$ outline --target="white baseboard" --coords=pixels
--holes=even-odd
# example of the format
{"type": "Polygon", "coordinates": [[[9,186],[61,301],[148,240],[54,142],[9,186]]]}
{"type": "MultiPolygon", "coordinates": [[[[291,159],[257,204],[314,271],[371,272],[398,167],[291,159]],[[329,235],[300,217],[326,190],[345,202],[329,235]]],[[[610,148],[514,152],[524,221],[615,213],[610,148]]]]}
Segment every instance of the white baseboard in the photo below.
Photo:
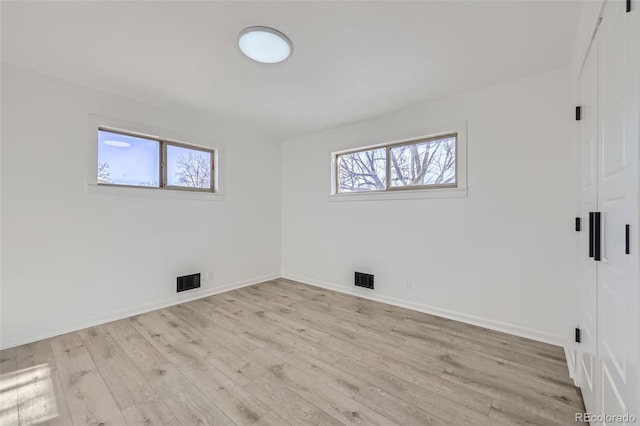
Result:
{"type": "Polygon", "coordinates": [[[567,346],[564,346],[565,355],[568,367],[569,373],[570,378],[571,378],[576,386],[578,386],[576,373],[575,368],[575,351],[571,348],[567,346]]]}
{"type": "Polygon", "coordinates": [[[28,334],[16,335],[10,336],[3,340],[0,349],[6,349],[25,344],[94,326],[99,325],[152,311],[202,298],[236,289],[279,278],[280,274],[271,274],[229,284],[213,288],[203,288],[193,293],[186,295],[175,296],[170,298],[133,307],[103,315],[94,318],[74,325],[61,328],[54,328],[44,331],[28,334]]]}
{"type": "Polygon", "coordinates": [[[283,278],[314,286],[347,294],[404,308],[470,324],[493,330],[502,332],[562,347],[566,347],[566,341],[563,337],[550,334],[536,330],[502,322],[454,311],[420,303],[404,300],[389,296],[383,295],[367,290],[346,287],[335,284],[289,274],[284,274],[283,278]]]}

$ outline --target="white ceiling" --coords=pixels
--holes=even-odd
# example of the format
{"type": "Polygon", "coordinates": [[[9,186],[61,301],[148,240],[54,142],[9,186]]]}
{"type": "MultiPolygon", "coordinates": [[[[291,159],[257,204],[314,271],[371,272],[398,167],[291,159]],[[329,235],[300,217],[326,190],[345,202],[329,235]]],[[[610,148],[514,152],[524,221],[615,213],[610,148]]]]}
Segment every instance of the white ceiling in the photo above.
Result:
{"type": "Polygon", "coordinates": [[[117,2],[2,2],[2,61],[147,102],[242,121],[263,130],[266,137],[291,137],[395,111],[413,104],[495,84],[567,65],[582,1],[475,1],[373,2],[117,2]],[[241,29],[255,25],[271,26],[285,33],[294,43],[294,53],[285,63],[270,65],[255,63],[242,55],[235,42],[241,29]]]}

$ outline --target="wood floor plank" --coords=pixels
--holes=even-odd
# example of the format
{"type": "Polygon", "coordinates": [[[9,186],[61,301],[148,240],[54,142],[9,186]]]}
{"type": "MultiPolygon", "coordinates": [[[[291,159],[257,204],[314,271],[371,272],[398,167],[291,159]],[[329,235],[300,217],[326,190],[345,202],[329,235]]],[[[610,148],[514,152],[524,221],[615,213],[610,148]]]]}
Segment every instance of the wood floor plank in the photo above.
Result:
{"type": "Polygon", "coordinates": [[[248,330],[246,324],[239,323],[234,312],[235,309],[232,303],[222,299],[222,298],[214,303],[213,298],[207,298],[186,305],[188,307],[202,315],[206,316],[221,328],[235,335],[239,335],[248,330]],[[202,306],[198,303],[201,302],[202,306]]]}
{"type": "Polygon", "coordinates": [[[146,381],[142,374],[124,351],[109,333],[105,327],[99,326],[83,330],[79,333],[88,352],[92,358],[111,393],[121,410],[153,399],[157,396],[146,381]]]}
{"type": "MultiPolygon", "coordinates": [[[[483,348],[494,347],[501,349],[507,348],[509,353],[515,356],[538,357],[556,364],[561,368],[567,369],[562,348],[504,333],[443,318],[404,309],[376,302],[367,303],[364,307],[361,302],[369,302],[362,299],[354,298],[344,295],[340,295],[333,299],[334,308],[339,307],[352,314],[356,312],[361,316],[365,316],[375,323],[391,325],[392,331],[399,334],[412,324],[427,327],[427,334],[431,336],[439,335],[443,332],[450,336],[462,337],[461,341],[466,341],[480,343],[483,348]]],[[[297,289],[301,285],[285,280],[278,280],[290,288],[297,289]]],[[[520,360],[529,363],[530,359],[520,360]]],[[[404,337],[413,337],[406,333],[404,337]]],[[[566,370],[562,370],[563,375],[566,370]]]]}
{"type": "MultiPolygon", "coordinates": [[[[300,339],[291,343],[289,349],[293,348],[298,353],[306,354],[329,364],[331,364],[345,355],[338,350],[335,350],[334,347],[340,347],[342,341],[337,342],[328,338],[323,341],[318,343],[304,339],[300,339]],[[331,342],[334,346],[333,348],[332,346],[326,342],[331,342]]],[[[283,353],[288,351],[279,351],[283,353]]]]}
{"type": "MultiPolygon", "coordinates": [[[[191,337],[183,342],[159,343],[158,349],[171,361],[175,363],[184,362],[188,365],[192,365],[196,368],[214,368],[218,371],[224,372],[229,378],[242,386],[254,378],[263,374],[264,370],[247,362],[244,358],[237,355],[226,347],[227,342],[220,342],[206,337],[208,336],[198,328],[190,327],[173,314],[168,308],[158,319],[163,328],[186,328],[191,337]]],[[[182,331],[179,335],[184,335],[188,332],[182,331]]]]}
{"type": "MultiPolygon", "coordinates": [[[[501,421],[507,424],[532,424],[542,426],[555,426],[575,424],[573,412],[564,416],[554,413],[553,418],[549,418],[545,413],[541,416],[539,412],[533,412],[536,410],[523,409],[520,404],[514,404],[509,401],[501,400],[497,400],[493,402],[490,413],[490,417],[501,421]]],[[[540,409],[544,412],[544,407],[540,409]]]]}
{"type": "MultiPolygon", "coordinates": [[[[430,327],[434,329],[443,329],[452,333],[459,332],[465,339],[474,338],[482,341],[493,340],[514,349],[523,348],[525,353],[530,355],[535,353],[547,359],[552,359],[564,364],[564,354],[562,348],[512,335],[444,318],[405,309],[398,307],[338,293],[332,293],[331,300],[333,305],[351,311],[356,310],[361,315],[380,315],[384,321],[377,323],[384,324],[389,320],[412,322],[430,327]]],[[[325,290],[284,279],[277,279],[278,283],[294,291],[302,291],[326,297],[325,290]]]]}
{"type": "Polygon", "coordinates": [[[83,425],[121,425],[125,423],[120,410],[114,400],[98,370],[77,333],[70,333],[51,340],[51,345],[67,400],[71,416],[74,424],[83,425]]]}
{"type": "Polygon", "coordinates": [[[193,382],[208,395],[209,398],[213,399],[218,407],[233,420],[236,425],[252,425],[268,413],[269,409],[241,386],[231,380],[217,371],[211,370],[207,370],[207,375],[200,371],[197,377],[192,378],[193,382]]]}
{"type": "Polygon", "coordinates": [[[343,425],[346,424],[337,420],[319,408],[308,400],[300,396],[286,387],[265,377],[259,377],[244,387],[257,399],[262,401],[277,414],[291,423],[298,425],[343,425]]]}
{"type": "Polygon", "coordinates": [[[146,372],[153,369],[159,369],[169,362],[133,325],[132,319],[126,319],[109,323],[104,325],[105,329],[109,332],[112,337],[127,354],[130,359],[142,373],[146,372]]]}
{"type": "Polygon", "coordinates": [[[158,351],[176,367],[176,371],[182,374],[205,397],[215,403],[215,411],[219,410],[239,425],[252,425],[270,410],[243,389],[240,385],[247,384],[249,380],[242,369],[248,370],[246,361],[236,356],[214,342],[206,342],[198,336],[199,332],[194,329],[181,330],[186,326],[177,318],[166,309],[161,315],[142,315],[136,322],[135,328],[142,324],[153,329],[155,333],[147,333],[151,344],[155,346],[158,351]],[[219,361],[223,351],[229,356],[233,357],[231,364],[219,361]],[[171,335],[167,341],[151,335],[164,335],[171,335]],[[184,336],[188,336],[189,340],[182,342],[178,341],[184,336]],[[226,378],[225,373],[231,377],[226,378]]]}
{"type": "Polygon", "coordinates": [[[135,316],[0,352],[0,424],[28,424],[181,425],[244,425],[248,426],[325,425],[455,425],[494,426],[519,424],[556,426],[572,423],[576,412],[584,412],[582,401],[569,376],[562,348],[426,314],[290,281],[279,279],[135,316]],[[39,413],[48,413],[55,404],[58,415],[49,419],[39,413]]]}
{"type": "Polygon", "coordinates": [[[46,422],[50,426],[67,425],[72,423],[64,391],[49,340],[44,340],[17,347],[17,369],[23,371],[33,368],[30,382],[31,386],[19,388],[19,404],[21,408],[20,419],[20,424],[33,424],[46,422]]]}
{"type": "Polygon", "coordinates": [[[153,400],[140,402],[125,409],[122,412],[128,426],[136,426],[143,425],[147,426],[172,425],[180,424],[178,420],[164,403],[159,400],[153,400]]]}
{"type": "MultiPolygon", "coordinates": [[[[576,412],[583,412],[583,408],[577,405],[559,405],[550,398],[529,389],[525,383],[516,385],[491,378],[482,374],[472,373],[463,369],[444,372],[442,378],[462,385],[488,396],[492,397],[492,412],[497,410],[507,413],[515,413],[517,409],[521,412],[520,417],[527,417],[527,412],[535,418],[546,418],[550,421],[572,418],[576,412]]],[[[492,417],[497,413],[489,413],[492,417]]],[[[563,420],[558,422],[563,425],[563,420]]]]}
{"type": "Polygon", "coordinates": [[[231,319],[204,304],[199,305],[193,304],[183,304],[168,308],[167,311],[196,329],[210,340],[224,342],[224,347],[239,356],[257,349],[257,347],[246,339],[242,338],[241,333],[247,329],[237,329],[237,324],[231,319]],[[232,322],[236,331],[228,329],[224,326],[232,322]]]}
{"type": "Polygon", "coordinates": [[[345,358],[335,364],[337,368],[356,373],[358,377],[363,378],[373,386],[409,404],[417,406],[422,410],[453,424],[492,424],[488,416],[490,409],[490,401],[486,400],[485,405],[478,401],[475,405],[477,409],[469,407],[463,404],[465,397],[455,401],[448,395],[443,395],[430,387],[424,387],[408,381],[382,370],[375,369],[375,366],[364,361],[345,358]]]}
{"type": "Polygon", "coordinates": [[[277,354],[278,361],[267,362],[264,357],[259,361],[265,365],[271,365],[276,364],[281,360],[295,367],[309,375],[315,379],[326,384],[341,393],[349,397],[353,397],[366,383],[360,379],[354,376],[336,368],[332,365],[316,358],[304,352],[294,350],[287,353],[281,353],[277,354]]]}
{"type": "Polygon", "coordinates": [[[265,308],[253,311],[257,318],[266,320],[276,327],[289,331],[292,333],[301,335],[310,340],[318,342],[329,336],[327,333],[316,327],[313,327],[311,323],[306,323],[302,321],[294,315],[294,311],[288,308],[278,308],[279,304],[274,304],[267,298],[261,299],[262,296],[256,296],[247,292],[238,292],[236,301],[239,306],[242,306],[249,310],[251,307],[260,306],[265,308]]]}
{"type": "Polygon", "coordinates": [[[350,398],[345,398],[329,386],[316,380],[302,371],[282,362],[271,366],[270,365],[268,379],[277,382],[306,400],[311,402],[338,421],[345,424],[370,425],[389,425],[392,421],[357,401],[350,398]]]}
{"type": "Polygon", "coordinates": [[[431,425],[435,426],[446,425],[451,425],[448,422],[432,414],[426,412],[416,405],[408,403],[374,386],[367,386],[359,391],[354,399],[387,416],[396,424],[404,426],[420,426],[431,425]]]}
{"type": "Polygon", "coordinates": [[[253,426],[290,426],[291,424],[276,414],[272,411],[271,411],[265,415],[255,423],[254,422],[253,426]]]}
{"type": "Polygon", "coordinates": [[[11,348],[0,351],[0,424],[10,426],[17,426],[19,422],[18,387],[17,358],[17,348],[11,348]]]}
{"type": "Polygon", "coordinates": [[[217,407],[213,401],[206,396],[172,364],[168,364],[160,368],[155,368],[146,372],[145,376],[148,382],[158,394],[160,399],[177,419],[180,424],[189,425],[193,424],[202,425],[233,425],[231,419],[217,407]]]}
{"type": "MultiPolygon", "coordinates": [[[[438,344],[442,347],[446,347],[448,351],[464,352],[467,353],[472,352],[482,358],[487,358],[491,361],[501,362],[504,364],[517,364],[519,369],[527,368],[532,372],[543,370],[548,371],[560,377],[566,376],[566,365],[560,365],[550,359],[546,360],[534,355],[520,353],[507,346],[499,345],[495,345],[490,342],[458,337],[448,332],[431,330],[427,332],[426,331],[402,332],[407,339],[403,347],[407,350],[415,352],[421,352],[425,350],[428,345],[438,344]]],[[[399,329],[394,329],[391,333],[399,333],[399,329]]]]}
{"type": "Polygon", "coordinates": [[[343,317],[339,315],[331,314],[325,312],[316,305],[300,303],[293,306],[294,312],[296,313],[295,318],[307,324],[315,326],[324,329],[325,324],[330,324],[343,330],[354,332],[359,335],[365,336],[370,338],[379,339],[383,336],[385,341],[394,345],[400,345],[404,343],[405,339],[401,337],[390,334],[388,330],[383,330],[365,322],[343,317]]]}
{"type": "Polygon", "coordinates": [[[436,373],[421,368],[417,368],[409,364],[388,357],[378,356],[366,361],[369,365],[408,382],[429,390],[463,407],[468,407],[483,413],[488,413],[491,402],[491,398],[479,392],[474,391],[450,381],[445,380],[440,377],[442,372],[439,368],[435,369],[436,373]]]}
{"type": "Polygon", "coordinates": [[[575,386],[566,384],[558,381],[549,375],[539,370],[533,371],[524,370],[516,366],[500,362],[493,362],[468,352],[459,351],[455,353],[452,352],[447,354],[446,359],[450,366],[446,368],[449,372],[456,368],[479,374],[516,387],[525,386],[530,390],[544,396],[548,397],[550,401],[565,405],[571,405],[580,404],[581,400],[576,391],[575,386]]]}

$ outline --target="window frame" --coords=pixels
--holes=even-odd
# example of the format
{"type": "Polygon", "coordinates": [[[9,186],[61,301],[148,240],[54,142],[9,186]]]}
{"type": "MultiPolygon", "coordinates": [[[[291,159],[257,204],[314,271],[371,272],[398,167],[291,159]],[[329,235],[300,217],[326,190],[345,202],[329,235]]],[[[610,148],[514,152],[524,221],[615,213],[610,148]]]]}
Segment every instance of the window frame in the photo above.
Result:
{"type": "Polygon", "coordinates": [[[441,189],[459,189],[459,174],[458,170],[459,162],[459,154],[458,149],[460,134],[457,130],[433,135],[384,144],[353,149],[333,153],[333,178],[335,185],[333,189],[332,195],[340,196],[362,194],[381,194],[398,191],[438,190],[441,189]],[[449,139],[452,137],[455,139],[455,168],[454,183],[413,185],[401,186],[391,186],[391,149],[403,146],[417,145],[421,143],[427,143],[438,140],[449,139]],[[341,156],[380,149],[384,147],[386,156],[385,173],[385,189],[381,189],[362,191],[341,192],[339,175],[340,171],[339,159],[341,156]]]}
{"type": "Polygon", "coordinates": [[[204,148],[176,141],[168,140],[161,141],[162,146],[161,169],[163,188],[170,190],[175,190],[197,192],[209,192],[214,193],[216,188],[215,177],[215,150],[208,148],[204,148]],[[208,153],[210,157],[210,188],[202,188],[173,185],[168,185],[167,170],[168,168],[166,159],[167,159],[167,146],[172,146],[194,150],[208,153]]]}
{"type": "MultiPolygon", "coordinates": [[[[134,131],[122,129],[105,125],[98,125],[96,132],[105,131],[126,136],[136,137],[158,142],[159,156],[159,186],[128,185],[109,183],[103,183],[99,182],[96,174],[96,180],[93,184],[97,186],[104,187],[132,188],[154,190],[179,191],[206,193],[217,193],[216,166],[216,161],[218,153],[216,149],[191,144],[134,131]],[[210,157],[210,188],[206,188],[186,187],[174,185],[168,185],[167,172],[167,147],[169,145],[208,153],[210,157]]],[[[96,143],[96,155],[98,150],[96,143]]],[[[97,160],[96,162],[96,172],[97,170],[97,160]]]]}

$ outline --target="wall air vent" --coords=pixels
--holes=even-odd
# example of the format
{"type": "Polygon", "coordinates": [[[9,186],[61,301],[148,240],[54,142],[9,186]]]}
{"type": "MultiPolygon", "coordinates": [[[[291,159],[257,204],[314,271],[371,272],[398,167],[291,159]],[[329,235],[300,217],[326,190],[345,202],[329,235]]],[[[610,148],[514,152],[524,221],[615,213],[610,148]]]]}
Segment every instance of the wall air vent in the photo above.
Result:
{"type": "Polygon", "coordinates": [[[177,292],[181,292],[187,290],[189,290],[200,287],[200,272],[195,274],[177,277],[177,292]]]}
{"type": "Polygon", "coordinates": [[[374,287],[374,275],[359,272],[355,272],[355,286],[364,287],[364,288],[373,289],[374,287]]]}

